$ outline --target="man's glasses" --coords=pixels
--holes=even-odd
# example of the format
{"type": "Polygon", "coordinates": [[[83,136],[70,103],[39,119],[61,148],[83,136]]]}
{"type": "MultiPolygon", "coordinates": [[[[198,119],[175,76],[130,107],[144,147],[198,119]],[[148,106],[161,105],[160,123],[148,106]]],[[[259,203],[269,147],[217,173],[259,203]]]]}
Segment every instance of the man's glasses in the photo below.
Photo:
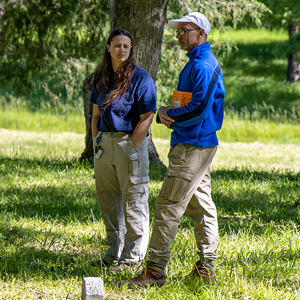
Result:
{"type": "Polygon", "coordinates": [[[194,30],[199,30],[202,28],[194,28],[192,29],[180,29],[176,31],[177,34],[182,35],[187,32],[194,30]]]}

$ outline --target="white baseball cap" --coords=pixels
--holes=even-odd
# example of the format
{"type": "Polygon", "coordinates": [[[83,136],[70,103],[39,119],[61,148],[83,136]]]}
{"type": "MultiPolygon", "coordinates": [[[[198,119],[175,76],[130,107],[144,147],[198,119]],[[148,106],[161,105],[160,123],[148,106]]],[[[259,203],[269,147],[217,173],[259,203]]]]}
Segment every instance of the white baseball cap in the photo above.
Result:
{"type": "Polygon", "coordinates": [[[210,24],[206,17],[201,13],[197,12],[191,12],[193,13],[189,13],[179,19],[175,19],[171,20],[168,21],[168,25],[173,29],[177,29],[178,27],[178,23],[183,22],[189,22],[194,24],[203,29],[207,36],[210,30],[210,24]]]}

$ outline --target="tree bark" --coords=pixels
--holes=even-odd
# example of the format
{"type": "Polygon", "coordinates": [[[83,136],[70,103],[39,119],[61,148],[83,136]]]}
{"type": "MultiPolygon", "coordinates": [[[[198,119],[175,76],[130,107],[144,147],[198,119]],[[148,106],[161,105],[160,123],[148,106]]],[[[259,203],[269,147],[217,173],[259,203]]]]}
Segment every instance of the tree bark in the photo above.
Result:
{"type": "Polygon", "coordinates": [[[84,113],[86,125],[85,147],[85,149],[81,155],[80,160],[83,160],[88,159],[92,160],[93,156],[92,130],[91,125],[93,110],[93,105],[89,100],[91,92],[92,86],[92,82],[93,74],[95,73],[91,73],[83,82],[83,93],[84,113]]]}
{"type": "MultiPolygon", "coordinates": [[[[150,0],[146,1],[136,0],[108,0],[108,4],[111,30],[118,28],[123,28],[130,32],[133,38],[134,53],[137,63],[147,71],[155,82],[160,57],[164,26],[166,18],[167,7],[169,0],[150,0]]],[[[85,138],[86,147],[80,159],[83,159],[92,157],[91,123],[92,111],[92,105],[88,103],[91,87],[92,74],[84,80],[83,87],[84,108],[86,123],[86,140],[85,138]]],[[[153,142],[151,134],[148,136],[149,148],[149,157],[150,161],[162,164],[153,142]]]]}
{"type": "Polygon", "coordinates": [[[122,28],[130,32],[133,37],[133,41],[136,61],[139,65],[149,72],[149,73],[155,82],[160,57],[163,34],[164,26],[166,19],[167,6],[169,0],[150,0],[146,1],[136,0],[108,0],[108,4],[111,29],[122,28]]]}
{"type": "MultiPolygon", "coordinates": [[[[300,52],[295,52],[297,53],[289,53],[288,56],[288,64],[287,75],[287,79],[290,83],[294,83],[300,79],[300,52]]],[[[300,28],[300,23],[297,22],[293,20],[291,24],[289,24],[289,38],[291,41],[298,32],[299,32],[300,28]]]]}

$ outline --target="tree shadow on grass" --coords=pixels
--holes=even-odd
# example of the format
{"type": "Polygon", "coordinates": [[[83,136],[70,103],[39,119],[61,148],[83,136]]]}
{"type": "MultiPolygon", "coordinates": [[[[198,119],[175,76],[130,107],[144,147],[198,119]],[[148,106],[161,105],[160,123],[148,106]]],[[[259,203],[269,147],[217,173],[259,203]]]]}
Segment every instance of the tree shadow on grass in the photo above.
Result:
{"type": "Polygon", "coordinates": [[[1,273],[4,277],[8,274],[13,274],[20,277],[24,276],[28,279],[30,277],[39,277],[51,279],[57,279],[61,277],[94,276],[99,272],[99,267],[92,268],[91,262],[103,256],[108,247],[107,239],[103,238],[99,235],[82,236],[76,237],[70,235],[59,230],[43,230],[36,228],[22,228],[5,220],[0,222],[0,242],[1,246],[0,265],[1,273]],[[91,244],[95,244],[94,248],[91,244]]]}
{"type": "Polygon", "coordinates": [[[233,109],[240,112],[246,108],[251,114],[255,113],[262,117],[269,117],[271,113],[283,114],[285,110],[288,115],[295,118],[293,110],[300,111],[299,100],[299,90],[296,85],[291,85],[286,82],[287,64],[287,58],[283,57],[276,57],[273,52],[274,48],[283,47],[285,42],[276,42],[267,44],[263,43],[259,44],[238,44],[238,51],[232,51],[224,62],[224,78],[227,95],[225,99],[225,106],[226,110],[233,109]],[[238,80],[235,79],[238,76],[238,80]]]}
{"type": "Polygon", "coordinates": [[[36,170],[39,172],[44,171],[44,172],[48,171],[50,172],[54,171],[58,173],[66,170],[66,168],[71,170],[76,168],[80,168],[93,169],[93,163],[87,160],[80,162],[76,159],[68,160],[70,159],[51,159],[47,158],[39,159],[19,158],[15,158],[1,157],[0,155],[0,176],[4,178],[8,174],[12,173],[13,174],[15,173],[26,176],[26,174],[30,174],[36,170]],[[18,173],[23,170],[25,173],[18,173]]]}
{"type": "MultiPolygon", "coordinates": [[[[260,234],[264,231],[264,224],[272,221],[276,223],[288,222],[291,221],[300,224],[299,212],[300,204],[300,173],[288,172],[281,172],[277,170],[269,171],[258,171],[246,169],[221,169],[216,171],[212,172],[212,196],[218,211],[219,227],[221,232],[237,232],[242,229],[251,228],[253,233],[260,234]]],[[[163,167],[155,166],[155,176],[152,175],[154,180],[162,180],[167,168],[163,167]]],[[[185,213],[182,217],[180,227],[193,229],[193,222],[185,213]]],[[[151,219],[154,221],[155,209],[155,201],[156,197],[150,197],[149,202],[151,219]]]]}
{"type": "Polygon", "coordinates": [[[73,220],[78,220],[81,222],[87,222],[94,218],[98,221],[100,212],[97,205],[92,175],[91,178],[91,184],[74,184],[72,175],[67,175],[75,169],[83,168],[88,169],[90,165],[85,165],[76,161],[62,160],[52,161],[54,160],[39,160],[0,158],[0,165],[6,166],[0,169],[0,175],[3,179],[0,193],[2,198],[0,212],[12,213],[18,217],[31,218],[38,218],[42,220],[56,220],[62,222],[69,222],[73,220]],[[60,172],[64,177],[64,181],[59,183],[55,182],[57,177],[59,180],[60,172]],[[42,182],[35,184],[36,177],[42,182]],[[51,180],[47,180],[47,174],[52,176],[51,180]],[[11,182],[16,175],[18,178],[15,182],[11,182]]]}
{"type": "Polygon", "coordinates": [[[279,83],[273,80],[262,82],[245,82],[243,86],[236,86],[232,85],[228,87],[230,91],[229,95],[232,97],[226,97],[225,104],[227,107],[231,106],[239,111],[242,108],[247,107],[248,111],[250,112],[255,109],[259,108],[263,109],[262,105],[265,103],[265,106],[269,106],[269,111],[263,112],[262,113],[271,112],[270,107],[272,106],[274,110],[281,111],[285,110],[290,112],[294,108],[299,108],[299,93],[298,89],[294,86],[282,83],[283,82],[279,83]]]}
{"type": "Polygon", "coordinates": [[[271,43],[265,43],[243,44],[237,44],[238,49],[231,52],[224,61],[224,67],[231,69],[244,72],[245,75],[252,74],[250,75],[265,76],[275,76],[276,79],[281,80],[286,80],[287,57],[283,56],[275,56],[278,55],[274,53],[274,49],[278,49],[284,47],[285,42],[273,42],[271,43]],[[254,68],[248,63],[252,61],[257,61],[261,63],[258,66],[254,68]],[[283,59],[286,63],[278,65],[277,59],[283,59]],[[246,64],[244,60],[249,61],[246,64]]]}
{"type": "MultiPolygon", "coordinates": [[[[41,186],[32,184],[31,183],[35,175],[37,176],[41,173],[57,174],[66,171],[72,174],[72,170],[82,167],[89,169],[92,167],[90,164],[84,165],[76,161],[60,160],[54,161],[50,160],[6,159],[0,158],[0,165],[4,163],[6,168],[0,169],[0,176],[14,175],[16,172],[23,182],[27,181],[31,184],[21,186],[16,181],[16,184],[2,187],[0,194],[5,201],[3,201],[0,210],[5,212],[12,213],[20,217],[29,218],[38,218],[42,220],[56,220],[65,223],[75,220],[82,222],[90,222],[92,217],[98,222],[101,218],[100,211],[96,200],[96,196],[94,186],[94,181],[91,176],[91,185],[87,186],[83,184],[77,185],[72,182],[72,176],[70,176],[70,180],[66,179],[67,184],[57,186],[53,181],[47,182],[41,186]]],[[[150,179],[154,181],[163,181],[167,168],[161,165],[150,163],[150,179]]],[[[156,195],[152,195],[149,200],[151,208],[154,208],[156,195]]]]}
{"type": "Polygon", "coordinates": [[[290,118],[295,118],[296,111],[300,111],[299,101],[300,93],[296,86],[289,85],[281,82],[279,83],[273,79],[269,81],[251,82],[245,82],[243,86],[229,85],[228,90],[228,97],[226,97],[225,104],[226,109],[233,109],[241,113],[248,112],[252,117],[254,113],[259,117],[268,118],[273,115],[278,118],[283,117],[285,113],[290,118]]]}
{"type": "MultiPolygon", "coordinates": [[[[263,222],[299,221],[298,210],[300,204],[299,185],[300,177],[299,173],[272,171],[256,171],[245,169],[225,169],[212,172],[212,182],[213,186],[212,193],[214,201],[220,213],[220,224],[226,224],[230,220],[239,227],[250,219],[258,219],[263,222]]],[[[58,220],[62,222],[67,222],[78,219],[81,223],[90,221],[92,216],[91,211],[95,212],[93,218],[100,220],[100,212],[96,202],[94,189],[89,186],[79,185],[56,186],[54,181],[45,186],[30,185],[25,188],[20,187],[17,183],[1,190],[2,199],[8,199],[2,202],[0,211],[11,212],[18,216],[29,218],[37,217],[43,219],[58,220]]],[[[0,170],[3,176],[8,170],[12,174],[17,171],[22,178],[30,177],[38,165],[42,172],[56,172],[63,171],[68,165],[68,172],[80,167],[87,168],[91,166],[83,166],[79,163],[67,161],[48,161],[13,159],[5,159],[6,168],[0,170]]],[[[150,163],[150,176],[151,180],[162,182],[167,169],[166,167],[150,163]]],[[[155,199],[157,195],[152,195],[149,203],[152,217],[155,210],[155,199]]],[[[0,159],[0,165],[5,161],[0,159]]]]}
{"type": "Polygon", "coordinates": [[[89,190],[85,191],[80,191],[74,194],[69,192],[66,187],[46,186],[48,187],[29,187],[25,189],[18,187],[3,189],[2,188],[1,195],[6,201],[1,206],[0,212],[11,213],[19,217],[29,218],[27,219],[36,218],[46,220],[58,221],[62,223],[67,223],[71,221],[90,222],[93,217],[98,221],[100,212],[95,197],[94,192],[89,190]]]}
{"type": "MultiPolygon", "coordinates": [[[[212,172],[213,192],[213,197],[219,213],[219,227],[222,232],[230,232],[251,229],[252,234],[261,234],[264,224],[271,221],[279,223],[292,221],[299,224],[299,218],[298,214],[299,202],[300,173],[272,171],[254,171],[246,169],[223,169],[212,172]]],[[[31,276],[45,275],[54,277],[65,276],[80,276],[97,274],[90,267],[84,256],[84,251],[62,249],[58,251],[50,250],[57,241],[66,241],[69,237],[58,233],[49,234],[45,233],[45,245],[43,245],[44,239],[38,240],[37,236],[44,234],[35,229],[25,229],[15,226],[9,228],[5,219],[0,226],[0,230],[2,247],[16,246],[12,252],[7,251],[2,254],[1,260],[3,273],[21,274],[24,270],[30,272],[31,276]],[[48,245],[53,241],[52,247],[48,245]]],[[[99,221],[101,217],[93,190],[89,188],[80,192],[82,197],[76,197],[75,193],[67,190],[64,186],[58,187],[53,184],[45,187],[33,186],[22,189],[17,183],[7,188],[2,188],[1,193],[2,199],[9,199],[9,201],[3,201],[0,210],[2,214],[8,214],[27,219],[36,218],[56,223],[66,224],[71,221],[76,221],[81,223],[99,221]],[[91,219],[91,209],[94,213],[95,219],[91,219]]],[[[51,172],[63,170],[67,164],[70,172],[81,165],[68,161],[46,162],[8,159],[8,166],[4,171],[1,168],[2,176],[9,168],[11,173],[21,169],[17,166],[24,166],[21,171],[25,178],[32,172],[37,165],[51,172]]],[[[166,167],[150,165],[150,176],[152,180],[161,181],[165,175],[166,167]]],[[[184,215],[180,227],[192,228],[191,220],[184,215]]],[[[154,221],[155,199],[154,194],[150,203],[151,217],[150,221],[154,221]]],[[[100,244],[106,244],[106,240],[100,238],[100,244]]],[[[0,166],[4,162],[0,160],[0,166]]],[[[89,245],[92,241],[86,241],[89,245]]],[[[72,245],[77,244],[70,241],[72,245]]]]}
{"type": "Polygon", "coordinates": [[[21,245],[14,250],[16,251],[7,252],[1,256],[0,263],[1,272],[3,276],[6,274],[13,274],[22,277],[25,275],[28,281],[28,278],[39,277],[51,279],[58,279],[62,277],[66,278],[71,277],[99,276],[99,267],[91,267],[91,261],[87,252],[81,252],[71,249],[66,250],[62,247],[61,251],[56,251],[42,246],[40,247],[27,245],[29,246],[21,245]]]}
{"type": "MultiPolygon", "coordinates": [[[[284,290],[288,289],[297,291],[300,287],[300,283],[298,279],[298,268],[294,267],[300,259],[299,251],[293,250],[287,250],[271,251],[267,248],[260,251],[255,250],[257,249],[250,249],[247,253],[243,253],[243,249],[238,250],[229,258],[224,258],[221,254],[218,259],[218,264],[216,267],[216,274],[222,289],[224,284],[229,285],[232,283],[235,287],[237,277],[243,279],[250,287],[258,286],[263,282],[265,286],[269,286],[271,289],[276,288],[284,290]],[[219,266],[223,269],[223,274],[219,273],[219,266]]],[[[202,282],[202,280],[188,276],[190,269],[187,270],[186,276],[179,275],[175,275],[173,281],[182,283],[182,289],[186,290],[189,295],[199,296],[202,294],[204,285],[211,289],[218,289],[218,282],[216,282],[212,285],[209,283],[202,282]]],[[[248,289],[246,284],[244,289],[239,289],[238,293],[235,289],[229,292],[228,297],[232,296],[241,299],[248,294],[248,289]]]]}
{"type": "MultiPolygon", "coordinates": [[[[242,229],[251,228],[252,234],[261,234],[264,230],[264,225],[269,222],[281,223],[291,221],[300,224],[299,212],[300,202],[300,173],[296,173],[288,172],[282,173],[278,171],[253,171],[245,169],[234,169],[232,170],[219,170],[212,173],[212,196],[218,212],[219,226],[221,232],[237,232],[242,229]]],[[[185,214],[182,219],[181,226],[193,228],[193,223],[185,214]]]]}

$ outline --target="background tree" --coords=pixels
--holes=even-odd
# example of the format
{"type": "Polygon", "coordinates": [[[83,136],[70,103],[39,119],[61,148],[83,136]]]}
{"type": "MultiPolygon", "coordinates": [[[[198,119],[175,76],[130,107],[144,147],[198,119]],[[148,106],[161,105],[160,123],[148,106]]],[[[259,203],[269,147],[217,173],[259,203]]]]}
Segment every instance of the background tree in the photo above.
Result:
{"type": "MultiPolygon", "coordinates": [[[[175,0],[170,0],[168,6],[167,19],[177,18],[189,12],[198,11],[206,15],[211,24],[212,33],[218,31],[221,33],[219,40],[214,40],[211,33],[209,37],[209,42],[215,55],[221,63],[225,58],[236,46],[235,42],[228,40],[222,39],[222,33],[227,30],[237,27],[250,22],[252,26],[262,26],[261,19],[264,14],[268,10],[265,5],[257,1],[238,0],[228,1],[219,1],[211,0],[201,1],[187,0],[183,1],[175,0]]],[[[188,58],[181,50],[173,30],[165,25],[162,49],[162,55],[159,66],[157,80],[159,105],[171,104],[172,90],[176,89],[179,72],[184,66],[188,58]]]]}
{"type": "MultiPolygon", "coordinates": [[[[94,68],[96,63],[102,55],[102,50],[110,28],[122,27],[132,33],[135,45],[137,62],[148,71],[154,80],[158,77],[157,83],[158,89],[158,106],[169,102],[177,81],[179,71],[185,63],[176,40],[174,32],[164,28],[168,6],[168,18],[176,18],[192,11],[199,11],[204,13],[210,21],[213,28],[223,31],[236,26],[249,18],[259,26],[262,13],[267,10],[264,5],[256,0],[226,0],[222,1],[208,0],[204,1],[186,0],[149,0],[145,1],[131,0],[97,0],[70,0],[66,1],[56,0],[35,0],[27,1],[19,0],[9,1],[0,1],[0,62],[1,66],[0,85],[13,82],[15,89],[23,92],[34,93],[40,85],[48,96],[46,103],[50,107],[61,107],[71,101],[70,106],[76,106],[74,99],[78,99],[80,82],[85,78],[83,87],[84,104],[86,123],[86,148],[81,158],[92,157],[92,152],[90,123],[92,112],[91,106],[88,102],[91,76],[86,77],[94,68]],[[161,47],[164,54],[160,57],[161,47]]],[[[227,41],[214,41],[210,39],[213,50],[220,60],[230,51],[234,44],[227,41]]],[[[150,135],[150,159],[159,161],[150,135]]]]}
{"type": "Polygon", "coordinates": [[[287,55],[288,59],[287,76],[287,81],[292,83],[300,80],[300,4],[299,0],[259,0],[272,10],[272,14],[266,14],[263,19],[264,26],[271,28],[284,28],[288,31],[289,35],[289,40],[281,47],[276,50],[283,54],[287,55]]]}
{"type": "MultiPolygon", "coordinates": [[[[189,0],[182,2],[178,0],[155,0],[149,1],[127,0],[118,1],[117,6],[115,0],[108,0],[109,13],[111,29],[118,28],[124,28],[132,33],[134,40],[137,62],[148,71],[155,81],[157,74],[167,9],[167,5],[169,4],[168,18],[177,18],[189,12],[195,11],[199,11],[205,14],[211,22],[214,27],[222,31],[235,27],[247,17],[252,19],[255,24],[260,25],[260,18],[266,9],[264,5],[256,1],[249,2],[245,0],[231,1],[215,1],[213,0],[205,1],[205,7],[202,1],[197,1],[189,0]]],[[[159,106],[171,101],[172,94],[172,90],[176,89],[177,76],[186,61],[178,59],[176,64],[176,57],[180,52],[180,48],[176,39],[173,31],[166,29],[164,37],[164,52],[161,60],[160,60],[162,67],[159,72],[158,84],[159,88],[158,95],[160,99],[158,102],[159,106]]],[[[91,74],[84,82],[84,101],[86,124],[86,147],[81,158],[87,158],[92,156],[92,140],[91,129],[92,107],[88,102],[91,86],[91,74]]],[[[216,42],[212,41],[212,47],[216,55],[222,59],[229,53],[234,45],[231,41],[220,41],[216,42]]],[[[160,162],[158,155],[150,135],[148,139],[149,143],[149,155],[151,161],[160,162]]]]}
{"type": "Polygon", "coordinates": [[[57,0],[37,0],[25,1],[19,0],[9,1],[0,1],[0,87],[8,83],[13,84],[13,89],[19,93],[31,95],[37,92],[40,85],[53,101],[52,106],[58,105],[66,100],[60,94],[62,89],[68,89],[73,92],[72,97],[77,96],[78,91],[76,82],[81,81],[89,74],[94,67],[91,63],[100,57],[103,42],[109,29],[109,20],[107,12],[107,1],[84,0],[86,1],[72,0],[65,1],[57,0]]]}
{"type": "MultiPolygon", "coordinates": [[[[125,29],[131,33],[133,37],[133,43],[135,51],[135,57],[139,65],[148,71],[155,82],[160,57],[163,32],[166,17],[168,0],[155,0],[151,1],[129,0],[118,1],[108,0],[108,8],[110,19],[110,26],[112,30],[116,28],[121,28],[125,29]]],[[[92,144],[91,124],[92,112],[92,104],[88,102],[91,89],[91,83],[92,75],[89,75],[85,80],[83,85],[86,126],[86,147],[80,158],[82,159],[89,158],[93,155],[92,144]]],[[[149,147],[149,156],[150,160],[157,163],[161,163],[150,133],[148,137],[149,147]]]]}

